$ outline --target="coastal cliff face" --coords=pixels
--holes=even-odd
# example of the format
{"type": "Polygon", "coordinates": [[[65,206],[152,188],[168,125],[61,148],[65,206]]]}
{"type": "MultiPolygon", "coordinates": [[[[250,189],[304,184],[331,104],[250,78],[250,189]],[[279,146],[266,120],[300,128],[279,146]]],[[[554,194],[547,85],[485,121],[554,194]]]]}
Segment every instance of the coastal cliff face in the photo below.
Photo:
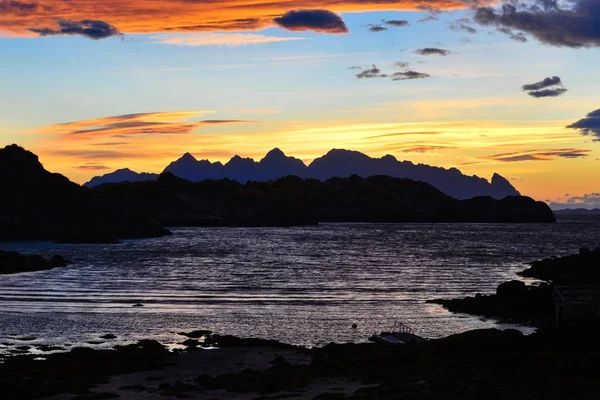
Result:
{"type": "Polygon", "coordinates": [[[0,150],[0,185],[2,192],[0,199],[0,240],[55,240],[71,242],[113,242],[120,238],[160,236],[166,233],[165,229],[156,221],[125,208],[116,207],[99,199],[89,190],[69,181],[66,177],[46,171],[36,155],[16,145],[12,145],[0,150]]]}
{"type": "MultiPolygon", "coordinates": [[[[365,178],[379,175],[425,182],[433,186],[447,195],[460,200],[481,196],[489,196],[496,199],[502,199],[507,196],[519,196],[520,194],[506,179],[495,173],[490,182],[480,177],[465,175],[456,168],[447,169],[423,164],[414,164],[408,161],[399,161],[389,154],[381,158],[372,158],[360,152],[340,149],[333,149],[323,156],[315,159],[310,165],[305,165],[302,160],[286,155],[277,148],[270,151],[258,162],[250,158],[243,158],[237,155],[224,165],[219,162],[213,163],[207,160],[198,160],[188,152],[165,168],[164,173],[171,173],[177,177],[194,182],[210,179],[212,180],[231,179],[241,183],[252,181],[264,182],[290,176],[295,176],[305,179],[316,179],[323,181],[333,178],[345,178],[355,175],[365,178]]],[[[138,173],[130,171],[119,170],[112,173],[94,178],[84,185],[90,187],[106,183],[132,182],[158,179],[156,174],[138,173]]]]}

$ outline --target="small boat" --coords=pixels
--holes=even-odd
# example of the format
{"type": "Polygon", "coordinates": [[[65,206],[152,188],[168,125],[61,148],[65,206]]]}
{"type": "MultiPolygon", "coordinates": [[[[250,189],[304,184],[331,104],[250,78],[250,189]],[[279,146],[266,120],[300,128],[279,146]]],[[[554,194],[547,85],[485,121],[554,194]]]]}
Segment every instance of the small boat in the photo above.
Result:
{"type": "Polygon", "coordinates": [[[375,334],[369,338],[369,340],[377,343],[389,345],[393,344],[397,344],[420,343],[429,340],[414,333],[413,329],[407,325],[395,320],[393,328],[391,332],[382,332],[379,334],[375,334]]]}

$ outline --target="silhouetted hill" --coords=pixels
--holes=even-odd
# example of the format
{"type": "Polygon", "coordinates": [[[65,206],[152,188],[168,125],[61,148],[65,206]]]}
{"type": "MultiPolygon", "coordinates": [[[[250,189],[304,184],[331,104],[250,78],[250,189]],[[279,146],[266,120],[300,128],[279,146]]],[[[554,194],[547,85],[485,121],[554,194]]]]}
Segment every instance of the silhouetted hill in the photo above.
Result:
{"type": "Polygon", "coordinates": [[[463,175],[457,168],[446,169],[422,164],[416,165],[407,161],[399,161],[389,154],[381,158],[373,158],[356,151],[335,149],[316,159],[308,167],[299,159],[286,156],[280,149],[273,149],[261,160],[257,162],[250,158],[234,157],[224,165],[218,162],[212,163],[207,160],[198,161],[188,153],[168,166],[164,171],[172,173],[178,177],[195,182],[207,179],[216,180],[226,178],[240,182],[273,180],[291,175],[303,178],[312,178],[324,181],[330,178],[357,175],[363,177],[382,175],[399,178],[406,178],[428,183],[450,196],[459,199],[465,199],[481,196],[490,196],[497,199],[501,199],[507,196],[518,196],[519,192],[504,178],[495,173],[490,182],[480,177],[463,175]]]}
{"type": "Polygon", "coordinates": [[[93,178],[82,186],[91,187],[109,183],[128,182],[135,182],[140,181],[155,180],[158,178],[158,174],[150,173],[138,173],[127,168],[123,168],[107,174],[101,176],[97,176],[93,178]]]}
{"type": "Polygon", "coordinates": [[[166,226],[209,226],[214,225],[237,226],[280,226],[306,224],[321,222],[554,222],[553,214],[546,204],[524,197],[508,197],[502,200],[495,200],[490,197],[461,201],[451,198],[427,183],[384,176],[364,178],[355,175],[348,178],[333,178],[324,182],[314,179],[304,180],[298,177],[290,176],[272,181],[239,183],[228,179],[218,181],[206,180],[195,183],[181,179],[170,173],[164,173],[154,182],[123,183],[96,187],[92,190],[105,201],[127,208],[134,206],[146,215],[155,217],[166,226]]]}
{"type": "Polygon", "coordinates": [[[600,209],[599,209],[572,208],[574,209],[568,209],[554,210],[554,213],[558,216],[600,216],[600,209]]]}
{"type": "Polygon", "coordinates": [[[0,240],[29,240],[46,239],[76,242],[109,242],[121,238],[159,236],[167,233],[158,222],[134,212],[134,208],[119,208],[102,201],[89,190],[69,181],[66,177],[46,171],[36,155],[16,145],[12,145],[0,150],[0,185],[1,189],[0,204],[0,240]]]}

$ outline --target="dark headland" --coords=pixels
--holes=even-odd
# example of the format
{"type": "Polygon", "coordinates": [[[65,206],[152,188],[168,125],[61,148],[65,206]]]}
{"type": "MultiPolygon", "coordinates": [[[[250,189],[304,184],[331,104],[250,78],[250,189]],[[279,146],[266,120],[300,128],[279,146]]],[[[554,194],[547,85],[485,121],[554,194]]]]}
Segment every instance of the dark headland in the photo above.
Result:
{"type": "Polygon", "coordinates": [[[0,185],[3,189],[0,199],[0,240],[52,240],[75,243],[114,243],[119,239],[153,237],[161,236],[169,233],[165,226],[286,226],[315,224],[319,222],[555,222],[554,216],[546,204],[523,196],[509,196],[499,201],[491,197],[478,197],[466,200],[457,200],[424,182],[385,176],[334,178],[323,181],[289,176],[272,181],[239,183],[230,179],[206,180],[195,183],[176,177],[170,173],[161,174],[156,181],[150,181],[101,185],[90,189],[71,182],[64,176],[46,171],[36,155],[14,144],[0,150],[0,185]]]}
{"type": "Polygon", "coordinates": [[[0,275],[7,274],[13,274],[27,272],[42,271],[60,267],[64,267],[69,263],[61,256],[55,255],[48,259],[38,255],[22,255],[17,252],[4,251],[0,250],[0,275]]]}

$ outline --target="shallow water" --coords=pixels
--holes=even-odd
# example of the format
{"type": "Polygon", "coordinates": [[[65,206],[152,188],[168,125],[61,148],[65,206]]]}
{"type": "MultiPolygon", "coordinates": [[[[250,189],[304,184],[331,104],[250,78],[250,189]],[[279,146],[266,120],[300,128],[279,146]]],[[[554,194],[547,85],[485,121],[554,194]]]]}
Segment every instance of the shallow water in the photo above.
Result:
{"type": "Polygon", "coordinates": [[[0,344],[0,351],[18,344],[63,343],[79,345],[98,341],[101,334],[114,333],[119,339],[94,346],[101,347],[143,338],[155,338],[167,343],[182,341],[177,332],[195,329],[209,329],[219,333],[268,338],[296,344],[321,345],[330,342],[360,342],[376,331],[389,328],[394,319],[412,325],[423,336],[438,337],[471,329],[496,326],[494,322],[476,317],[449,313],[437,305],[424,304],[424,300],[440,297],[449,298],[494,291],[499,283],[516,277],[516,273],[526,267],[524,263],[546,256],[574,253],[582,246],[595,247],[600,245],[600,222],[562,222],[555,224],[326,224],[315,227],[279,228],[175,228],[171,237],[143,240],[130,240],[118,245],[60,245],[47,242],[0,243],[1,249],[46,255],[61,254],[73,262],[69,267],[40,272],[0,276],[0,344]],[[31,342],[18,340],[26,336],[35,337],[31,342]],[[145,307],[131,307],[140,301],[145,307]],[[349,328],[354,321],[359,329],[349,328]]]}

